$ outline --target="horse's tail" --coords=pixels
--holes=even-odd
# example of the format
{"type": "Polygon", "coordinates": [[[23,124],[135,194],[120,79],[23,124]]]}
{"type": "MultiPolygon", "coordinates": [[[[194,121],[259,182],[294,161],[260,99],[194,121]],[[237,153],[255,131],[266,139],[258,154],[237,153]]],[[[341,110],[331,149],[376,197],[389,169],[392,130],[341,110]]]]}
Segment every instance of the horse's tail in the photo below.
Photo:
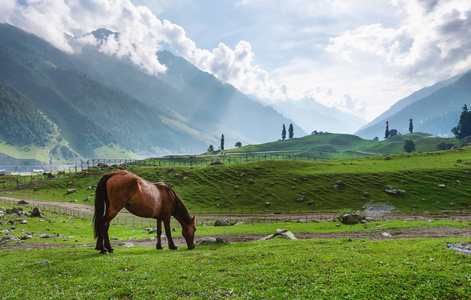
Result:
{"type": "Polygon", "coordinates": [[[107,208],[109,205],[109,201],[107,193],[107,183],[108,179],[113,175],[110,174],[105,174],[100,180],[97,186],[95,194],[95,210],[93,218],[94,226],[94,236],[96,239],[101,232],[102,232],[103,228],[103,219],[105,212],[105,204],[107,208]]]}

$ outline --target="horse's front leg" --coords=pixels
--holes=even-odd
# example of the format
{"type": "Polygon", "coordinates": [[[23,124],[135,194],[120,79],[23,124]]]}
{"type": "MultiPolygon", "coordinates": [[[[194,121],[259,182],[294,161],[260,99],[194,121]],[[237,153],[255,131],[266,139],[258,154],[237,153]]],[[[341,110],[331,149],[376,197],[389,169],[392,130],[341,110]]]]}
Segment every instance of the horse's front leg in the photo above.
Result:
{"type": "Polygon", "coordinates": [[[170,220],[170,216],[168,216],[163,219],[165,230],[166,235],[168,240],[168,245],[171,250],[176,250],[178,249],[177,245],[176,247],[171,236],[170,220]]]}
{"type": "Polygon", "coordinates": [[[159,250],[163,249],[162,245],[161,244],[162,223],[162,220],[159,218],[157,218],[157,240],[156,249],[159,250]]]}

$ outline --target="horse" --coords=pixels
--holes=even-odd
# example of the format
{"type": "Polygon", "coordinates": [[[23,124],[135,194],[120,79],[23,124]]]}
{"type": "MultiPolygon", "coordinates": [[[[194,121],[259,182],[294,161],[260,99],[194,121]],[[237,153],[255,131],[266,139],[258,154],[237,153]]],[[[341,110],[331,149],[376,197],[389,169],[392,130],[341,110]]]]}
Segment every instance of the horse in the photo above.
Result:
{"type": "Polygon", "coordinates": [[[153,218],[157,220],[157,239],[156,250],[164,249],[161,244],[162,220],[164,224],[169,248],[173,250],[179,249],[175,245],[171,236],[170,219],[172,215],[182,226],[182,234],[188,246],[189,251],[195,247],[194,236],[196,229],[196,217],[190,215],[185,205],[180,197],[166,184],[161,182],[155,183],[151,183],[130,172],[125,170],[121,170],[103,175],[100,180],[96,188],[95,199],[95,210],[93,219],[94,225],[94,236],[97,240],[95,250],[99,250],[101,254],[113,253],[114,250],[110,243],[108,232],[111,220],[124,208],[136,216],[148,218],[153,218]]]}

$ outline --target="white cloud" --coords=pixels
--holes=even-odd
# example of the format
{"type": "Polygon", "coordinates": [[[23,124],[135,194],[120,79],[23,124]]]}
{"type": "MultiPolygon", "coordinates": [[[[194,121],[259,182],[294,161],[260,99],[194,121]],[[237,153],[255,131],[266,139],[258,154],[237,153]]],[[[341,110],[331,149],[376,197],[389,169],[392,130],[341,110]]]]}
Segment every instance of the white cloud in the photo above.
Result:
{"type": "Polygon", "coordinates": [[[382,24],[372,24],[364,25],[348,31],[337,37],[331,39],[327,50],[336,54],[344,60],[361,65],[366,64],[370,54],[384,59],[384,66],[407,77],[418,76],[427,80],[434,78],[439,74],[445,77],[457,74],[469,69],[471,65],[461,66],[462,61],[468,60],[471,54],[471,1],[448,1],[398,0],[393,2],[399,10],[403,11],[407,15],[397,27],[386,27],[382,24]]]}

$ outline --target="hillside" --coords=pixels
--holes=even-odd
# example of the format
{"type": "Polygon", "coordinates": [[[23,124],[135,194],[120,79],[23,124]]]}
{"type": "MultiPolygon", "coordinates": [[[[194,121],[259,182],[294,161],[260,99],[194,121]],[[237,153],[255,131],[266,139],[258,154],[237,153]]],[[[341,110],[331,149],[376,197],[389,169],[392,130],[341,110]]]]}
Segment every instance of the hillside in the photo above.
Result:
{"type": "Polygon", "coordinates": [[[427,132],[437,136],[449,137],[453,136],[451,129],[457,125],[463,104],[469,104],[469,99],[471,99],[471,72],[463,74],[438,83],[430,87],[420,90],[405,98],[399,101],[388,110],[371,122],[360,129],[356,134],[365,138],[384,137],[385,127],[386,121],[389,121],[389,129],[396,129],[403,134],[408,132],[409,119],[413,119],[414,127],[414,131],[427,132]]]}
{"type": "Polygon", "coordinates": [[[456,146],[460,143],[454,138],[443,138],[433,137],[429,134],[425,133],[415,133],[395,136],[383,141],[376,141],[367,139],[363,139],[355,135],[331,133],[322,133],[296,138],[256,145],[249,145],[224,151],[225,155],[232,154],[275,153],[283,153],[297,155],[307,155],[323,159],[340,159],[344,158],[369,156],[373,154],[396,154],[404,152],[404,141],[411,138],[415,143],[416,151],[429,152],[437,151],[437,147],[441,143],[451,144],[456,146]]]}
{"type": "MultiPolygon", "coordinates": [[[[300,161],[264,161],[226,165],[195,167],[186,166],[160,167],[148,167],[126,166],[129,170],[152,182],[163,181],[169,184],[183,199],[193,213],[268,212],[335,212],[343,209],[362,210],[366,204],[385,204],[402,212],[440,212],[444,210],[455,212],[459,209],[469,209],[471,196],[467,183],[469,179],[471,147],[466,147],[459,150],[453,150],[434,152],[390,155],[390,159],[386,160],[381,156],[312,162],[300,161]],[[387,185],[406,191],[401,195],[391,195],[384,192],[387,185]]],[[[94,191],[87,188],[96,184],[103,173],[117,169],[108,167],[106,170],[91,169],[73,176],[74,182],[69,178],[44,182],[31,188],[8,192],[8,196],[67,202],[78,198],[79,203],[93,204],[85,200],[94,191]],[[66,194],[69,188],[75,188],[78,193],[66,194]]]]}
{"type": "MultiPolygon", "coordinates": [[[[168,52],[159,52],[159,57],[169,68],[167,74],[156,77],[145,73],[127,60],[102,54],[94,47],[86,47],[82,52],[74,54],[63,53],[39,38],[6,24],[0,24],[0,43],[3,65],[0,76],[19,91],[34,104],[56,125],[62,138],[68,141],[71,148],[85,158],[97,157],[100,148],[117,149],[115,157],[130,151],[145,156],[173,153],[197,153],[218,142],[223,133],[230,144],[239,141],[246,143],[266,142],[278,138],[280,125],[293,123],[272,109],[253,101],[231,86],[222,83],[213,76],[201,71],[186,61],[168,52]]],[[[102,30],[93,33],[104,38],[112,32],[102,30]]],[[[305,134],[296,124],[296,134],[305,134]]]]}

